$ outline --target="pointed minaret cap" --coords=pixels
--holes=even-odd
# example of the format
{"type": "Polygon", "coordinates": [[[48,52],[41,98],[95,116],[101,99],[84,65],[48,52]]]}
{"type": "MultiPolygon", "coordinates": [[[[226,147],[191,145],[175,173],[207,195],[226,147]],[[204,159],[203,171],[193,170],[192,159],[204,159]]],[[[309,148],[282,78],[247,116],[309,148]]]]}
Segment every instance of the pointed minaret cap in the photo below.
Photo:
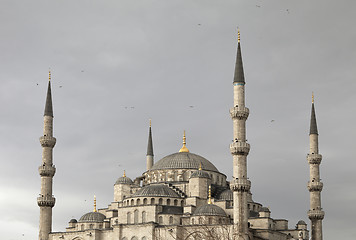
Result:
{"type": "Polygon", "coordinates": [[[151,126],[151,118],[149,121],[149,134],[148,141],[147,152],[146,156],[154,156],[153,149],[152,135],[151,126]]]}
{"type": "Polygon", "coordinates": [[[49,70],[49,78],[47,94],[45,108],[44,112],[44,116],[49,116],[53,117],[53,109],[52,105],[51,88],[51,73],[49,70]]]}
{"type": "Polygon", "coordinates": [[[236,83],[245,84],[244,73],[242,59],[241,53],[240,40],[240,31],[238,28],[238,46],[237,50],[236,61],[235,70],[234,79],[233,83],[236,83]]]}
{"type": "Polygon", "coordinates": [[[186,146],[186,140],[185,131],[184,129],[183,141],[183,145],[182,148],[178,151],[181,152],[189,152],[189,151],[186,146]]]}
{"type": "Polygon", "coordinates": [[[311,116],[310,127],[310,131],[309,135],[314,134],[318,134],[316,118],[315,110],[314,105],[314,94],[312,94],[312,103],[311,116]]]}
{"type": "Polygon", "coordinates": [[[94,207],[93,212],[97,212],[96,205],[96,196],[94,194],[94,207]]]}

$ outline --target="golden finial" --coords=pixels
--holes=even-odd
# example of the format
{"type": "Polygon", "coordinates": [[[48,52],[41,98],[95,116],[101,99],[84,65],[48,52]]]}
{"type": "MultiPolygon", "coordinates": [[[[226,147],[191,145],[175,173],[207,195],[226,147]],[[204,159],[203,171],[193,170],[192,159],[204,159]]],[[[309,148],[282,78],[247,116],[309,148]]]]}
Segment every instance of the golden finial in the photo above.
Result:
{"type": "Polygon", "coordinates": [[[149,127],[151,127],[151,119],[149,119],[149,127]]]}
{"type": "Polygon", "coordinates": [[[51,72],[49,68],[49,81],[51,81],[51,72]]]}
{"type": "Polygon", "coordinates": [[[314,103],[314,93],[312,91],[312,103],[314,103]]]}
{"type": "Polygon", "coordinates": [[[93,212],[97,212],[96,205],[96,196],[94,194],[94,208],[93,212]]]}
{"type": "Polygon", "coordinates": [[[183,141],[183,145],[182,148],[178,151],[181,152],[189,152],[189,151],[186,146],[186,140],[185,131],[184,129],[183,141]]]}
{"type": "Polygon", "coordinates": [[[240,43],[240,31],[238,27],[238,43],[240,43]]]}
{"type": "Polygon", "coordinates": [[[209,185],[209,191],[208,200],[208,204],[212,204],[211,199],[211,185],[209,185]]]}
{"type": "Polygon", "coordinates": [[[200,161],[199,170],[202,170],[202,165],[200,161]]]}
{"type": "Polygon", "coordinates": [[[123,177],[126,177],[126,174],[124,169],[123,177]]]}

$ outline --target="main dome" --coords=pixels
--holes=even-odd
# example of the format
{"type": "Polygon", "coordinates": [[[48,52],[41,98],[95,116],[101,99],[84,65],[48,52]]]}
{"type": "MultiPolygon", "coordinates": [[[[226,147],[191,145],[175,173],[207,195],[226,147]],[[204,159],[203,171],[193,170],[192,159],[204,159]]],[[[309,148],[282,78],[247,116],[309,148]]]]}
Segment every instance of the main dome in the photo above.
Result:
{"type": "Polygon", "coordinates": [[[209,161],[203,157],[189,152],[179,152],[172,154],[165,157],[160,160],[154,164],[150,170],[176,169],[199,169],[200,164],[201,164],[202,170],[212,171],[217,172],[219,172],[217,168],[209,161]]]}

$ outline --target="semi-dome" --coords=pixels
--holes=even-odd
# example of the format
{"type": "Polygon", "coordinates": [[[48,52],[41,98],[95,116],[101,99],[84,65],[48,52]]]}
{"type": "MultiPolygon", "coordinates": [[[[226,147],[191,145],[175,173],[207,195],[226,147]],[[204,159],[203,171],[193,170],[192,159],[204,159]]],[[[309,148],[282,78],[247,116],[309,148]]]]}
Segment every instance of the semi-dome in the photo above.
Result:
{"type": "Polygon", "coordinates": [[[206,204],[197,208],[193,214],[193,215],[200,216],[227,216],[224,210],[218,206],[213,204],[206,204]]]}
{"type": "Polygon", "coordinates": [[[218,198],[220,200],[228,200],[232,201],[233,199],[233,192],[229,189],[227,189],[222,192],[220,194],[218,198]]]}
{"type": "Polygon", "coordinates": [[[198,171],[194,171],[191,175],[190,178],[206,178],[210,179],[211,178],[209,174],[205,171],[201,170],[196,170],[198,171]]]}
{"type": "Polygon", "coordinates": [[[200,164],[201,164],[202,170],[212,171],[217,172],[219,172],[217,168],[209,161],[203,157],[189,152],[178,152],[167,156],[163,158],[157,162],[152,166],[151,170],[175,169],[199,169],[200,164]]]}
{"type": "Polygon", "coordinates": [[[91,212],[84,214],[79,220],[79,222],[103,222],[106,217],[105,215],[98,212],[91,212]]]}
{"type": "Polygon", "coordinates": [[[143,187],[133,194],[133,197],[142,197],[146,196],[161,197],[180,197],[177,193],[166,185],[160,184],[151,184],[153,185],[148,185],[143,187]]]}

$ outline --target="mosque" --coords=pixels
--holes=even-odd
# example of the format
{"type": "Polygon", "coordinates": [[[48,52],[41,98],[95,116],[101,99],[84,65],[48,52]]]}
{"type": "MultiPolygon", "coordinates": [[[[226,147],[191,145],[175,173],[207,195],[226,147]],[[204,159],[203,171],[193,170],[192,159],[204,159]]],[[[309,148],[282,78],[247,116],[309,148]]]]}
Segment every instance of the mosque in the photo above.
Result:
{"type": "MultiPolygon", "coordinates": [[[[96,209],[96,203],[94,198],[94,211],[85,214],[78,219],[71,219],[65,231],[61,232],[52,232],[52,209],[55,204],[55,199],[52,193],[53,177],[56,171],[53,162],[53,149],[57,140],[53,136],[53,114],[51,88],[51,84],[49,80],[44,115],[44,133],[40,138],[40,142],[43,149],[42,156],[42,163],[38,170],[41,177],[41,192],[37,200],[40,211],[39,240],[162,240],[166,239],[189,240],[193,239],[206,240],[214,239],[229,240],[265,240],[310,239],[307,224],[302,220],[296,223],[295,227],[289,228],[287,219],[272,219],[270,210],[262,204],[254,201],[250,190],[251,184],[247,174],[247,157],[251,146],[246,142],[246,121],[249,115],[249,110],[245,105],[245,82],[240,43],[240,34],[238,34],[237,54],[233,84],[233,106],[230,110],[233,126],[233,142],[227,138],[226,143],[230,142],[230,150],[232,157],[233,179],[229,179],[209,160],[199,155],[190,152],[186,145],[185,132],[183,136],[183,145],[179,151],[154,162],[153,144],[151,123],[149,129],[146,162],[147,169],[142,175],[135,178],[130,178],[124,174],[115,181],[113,178],[114,187],[113,200],[105,209],[96,209]]],[[[310,208],[307,214],[311,223],[310,231],[311,239],[316,240],[322,240],[322,222],[324,215],[321,206],[321,193],[323,185],[320,179],[319,167],[322,159],[318,149],[318,133],[313,99],[311,112],[310,137],[310,149],[307,155],[307,160],[310,166],[310,177],[307,187],[310,193],[310,208]]]]}

